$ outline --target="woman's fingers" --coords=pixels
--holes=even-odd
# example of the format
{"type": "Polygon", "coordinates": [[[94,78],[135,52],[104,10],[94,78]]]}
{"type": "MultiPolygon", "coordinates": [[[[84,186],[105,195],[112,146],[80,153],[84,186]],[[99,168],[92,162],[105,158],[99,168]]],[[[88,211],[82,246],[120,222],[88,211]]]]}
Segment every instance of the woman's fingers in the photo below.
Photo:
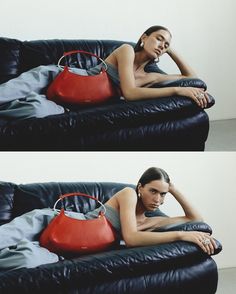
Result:
{"type": "Polygon", "coordinates": [[[209,101],[209,98],[206,92],[205,92],[201,89],[196,89],[198,88],[194,89],[193,98],[196,103],[202,108],[206,108],[209,101]]]}
{"type": "Polygon", "coordinates": [[[209,255],[212,255],[217,247],[217,245],[215,241],[212,236],[208,233],[196,231],[190,231],[188,232],[183,232],[182,238],[181,239],[185,241],[189,241],[194,243],[198,245],[203,251],[209,255]]]}
{"type": "Polygon", "coordinates": [[[201,236],[198,243],[199,245],[203,250],[205,252],[209,255],[214,254],[214,250],[218,247],[217,246],[214,239],[208,234],[204,234],[206,235],[201,236]]]}
{"type": "Polygon", "coordinates": [[[202,92],[199,94],[199,98],[202,100],[202,104],[204,108],[206,108],[209,101],[209,98],[207,93],[206,92],[202,92]]]}
{"type": "Polygon", "coordinates": [[[201,238],[197,240],[197,244],[206,254],[207,252],[207,250],[202,242],[202,239],[201,238]]]}

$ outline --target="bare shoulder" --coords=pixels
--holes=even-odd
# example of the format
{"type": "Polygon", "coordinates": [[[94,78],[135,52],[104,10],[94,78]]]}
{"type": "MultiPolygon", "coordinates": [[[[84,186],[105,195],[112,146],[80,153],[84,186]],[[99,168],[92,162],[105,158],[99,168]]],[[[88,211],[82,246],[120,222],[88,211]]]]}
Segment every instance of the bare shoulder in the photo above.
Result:
{"type": "Polygon", "coordinates": [[[116,67],[122,63],[123,61],[126,65],[127,63],[128,62],[133,62],[135,55],[135,54],[134,50],[132,46],[128,44],[122,44],[122,45],[115,49],[105,60],[107,62],[114,65],[116,67]]]}
{"type": "Polygon", "coordinates": [[[116,55],[129,55],[133,56],[135,55],[134,48],[129,44],[122,44],[121,46],[117,48],[114,52],[116,55]]]}
{"type": "Polygon", "coordinates": [[[136,192],[133,188],[127,187],[124,188],[113,195],[106,203],[107,204],[118,210],[119,210],[120,207],[128,204],[130,206],[135,205],[137,201],[137,196],[136,192]]]}
{"type": "Polygon", "coordinates": [[[137,195],[135,189],[134,189],[130,187],[126,187],[124,188],[117,193],[117,198],[119,202],[120,199],[120,201],[124,200],[130,202],[135,201],[136,203],[137,199],[137,195]]]}

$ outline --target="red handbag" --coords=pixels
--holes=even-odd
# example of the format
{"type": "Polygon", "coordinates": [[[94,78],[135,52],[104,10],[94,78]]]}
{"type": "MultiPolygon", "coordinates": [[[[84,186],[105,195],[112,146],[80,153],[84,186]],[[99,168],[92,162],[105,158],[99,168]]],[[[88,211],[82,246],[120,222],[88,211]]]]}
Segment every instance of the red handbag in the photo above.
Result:
{"type": "Polygon", "coordinates": [[[80,50],[75,50],[63,54],[63,56],[59,59],[58,63],[58,67],[62,69],[62,72],[58,74],[54,80],[50,85],[47,90],[46,94],[49,99],[59,104],[95,104],[104,102],[112,97],[117,96],[117,91],[115,87],[112,83],[107,73],[107,65],[103,59],[92,53],[80,50]],[[102,67],[100,74],[96,75],[87,76],[83,76],[76,73],[71,72],[68,66],[64,66],[64,67],[60,65],[62,59],[66,56],[70,55],[76,53],[82,53],[90,55],[95,57],[99,59],[103,64],[105,68],[102,67]]]}
{"type": "Polygon", "coordinates": [[[98,218],[86,220],[79,220],[65,215],[64,209],[61,209],[59,214],[53,219],[42,233],[40,237],[40,245],[55,253],[63,255],[70,254],[80,254],[97,252],[108,249],[112,245],[113,245],[116,239],[116,234],[112,226],[106,218],[105,216],[106,210],[105,206],[98,200],[96,198],[83,193],[71,193],[67,194],[61,195],[54,205],[53,209],[57,211],[56,208],[57,203],[66,197],[75,196],[80,196],[90,198],[95,200],[102,206],[104,211],[100,211],[98,218]]]}

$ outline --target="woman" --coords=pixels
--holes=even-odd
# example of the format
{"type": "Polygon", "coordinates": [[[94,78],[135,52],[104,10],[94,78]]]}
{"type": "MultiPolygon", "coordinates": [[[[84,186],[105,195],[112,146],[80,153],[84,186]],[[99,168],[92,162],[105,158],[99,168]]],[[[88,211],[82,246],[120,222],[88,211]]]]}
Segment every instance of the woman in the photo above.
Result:
{"type": "Polygon", "coordinates": [[[145,31],[134,48],[131,45],[125,44],[121,46],[112,52],[105,61],[117,68],[118,70],[120,81],[120,87],[124,97],[128,100],[151,99],[149,98],[167,97],[173,95],[178,95],[185,96],[195,101],[199,106],[203,108],[207,106],[208,96],[203,89],[190,87],[149,88],[147,88],[153,84],[172,80],[176,80],[184,78],[195,78],[196,74],[188,64],[170,47],[171,39],[171,34],[168,29],[162,26],[153,26],[145,31]],[[144,70],[145,66],[151,61],[157,59],[165,53],[169,55],[179,68],[181,75],[169,75],[157,73],[146,73],[144,70]]]}
{"type": "MultiPolygon", "coordinates": [[[[193,78],[197,76],[188,64],[170,47],[171,39],[171,34],[167,28],[160,26],[153,26],[144,32],[134,48],[131,45],[125,44],[114,50],[106,59],[108,66],[108,74],[113,82],[119,89],[125,99],[132,101],[170,96],[175,95],[185,96],[193,100],[200,107],[205,108],[209,99],[207,94],[204,89],[191,87],[172,87],[150,88],[153,84],[186,78],[193,78]],[[176,75],[169,75],[153,72],[149,73],[145,72],[144,68],[148,63],[160,58],[164,54],[168,54],[176,64],[182,74],[176,75]]],[[[45,90],[61,70],[55,65],[49,65],[47,66],[40,66],[22,74],[18,77],[5,83],[0,86],[0,116],[8,118],[14,118],[21,119],[33,117],[44,117],[50,115],[60,114],[65,111],[64,107],[52,101],[48,100],[45,94],[45,90]]],[[[80,69],[75,69],[75,72],[84,75],[92,75],[100,73],[102,64],[88,70],[80,69]]]]}
{"type": "MultiPolygon", "coordinates": [[[[105,203],[106,209],[106,216],[114,228],[124,241],[127,247],[133,247],[153,245],[172,242],[181,240],[197,244],[202,250],[208,254],[213,254],[216,244],[213,238],[207,233],[194,231],[151,232],[156,229],[168,225],[182,223],[190,221],[202,221],[202,217],[198,213],[187,200],[170,181],[169,177],[165,171],[159,168],[149,168],[141,177],[138,182],[136,190],[127,187],[118,192],[105,203]],[[182,207],[185,215],[177,217],[168,217],[164,216],[148,217],[144,216],[146,211],[156,211],[164,202],[165,196],[168,192],[173,196],[182,207]]],[[[50,252],[45,248],[40,247],[38,241],[41,232],[56,215],[55,211],[47,209],[36,209],[21,216],[16,218],[11,222],[0,227],[1,242],[0,247],[0,269],[14,269],[24,267],[31,268],[43,264],[57,262],[60,258],[54,253],[50,252]]],[[[97,218],[99,213],[102,208],[101,207],[89,212],[87,214],[71,212],[69,216],[80,219],[88,219],[97,218]]]]}
{"type": "Polygon", "coordinates": [[[213,254],[216,244],[213,238],[208,233],[193,231],[151,232],[155,229],[168,225],[193,221],[202,221],[202,217],[200,215],[183,195],[170,181],[168,174],[163,170],[159,168],[148,168],[141,177],[135,190],[131,188],[125,188],[113,196],[105,205],[111,207],[116,211],[118,211],[120,220],[122,236],[127,246],[141,246],[152,245],[176,241],[180,240],[194,243],[201,247],[203,251],[209,254],[213,254]],[[145,211],[155,211],[164,203],[165,195],[169,192],[174,197],[181,206],[185,214],[184,216],[174,217],[165,217],[161,216],[153,217],[145,217],[145,211]]]}

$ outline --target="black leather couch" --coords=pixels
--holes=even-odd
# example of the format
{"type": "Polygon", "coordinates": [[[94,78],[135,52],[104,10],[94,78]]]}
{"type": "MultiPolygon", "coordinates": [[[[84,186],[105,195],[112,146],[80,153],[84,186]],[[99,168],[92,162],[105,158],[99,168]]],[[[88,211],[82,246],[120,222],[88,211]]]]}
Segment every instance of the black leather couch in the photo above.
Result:
{"type": "MultiPolygon", "coordinates": [[[[130,294],[140,293],[145,294],[184,294],[188,293],[195,294],[212,294],[216,292],[218,276],[216,263],[196,245],[192,243],[178,241],[170,244],[132,248],[127,249],[123,244],[109,251],[67,259],[52,264],[44,265],[31,269],[24,268],[8,271],[0,271],[0,294],[19,293],[34,293],[95,294],[130,294]]],[[[12,183],[0,182],[0,224],[4,224],[20,214],[36,208],[52,207],[59,194],[80,191],[95,196],[103,202],[116,192],[126,186],[133,186],[120,183],[64,182],[58,183],[54,182],[17,185],[12,183]]],[[[95,208],[95,201],[85,198],[69,197],[65,205],[84,212],[95,208]]],[[[161,229],[165,230],[200,230],[211,232],[211,228],[206,223],[187,223],[187,224],[161,229]]],[[[217,241],[218,247],[215,251],[215,255],[221,251],[221,244],[217,241]]]]}
{"type": "MultiPolygon", "coordinates": [[[[186,97],[172,96],[174,97],[145,100],[133,102],[126,102],[118,97],[102,105],[89,107],[73,107],[71,111],[64,114],[42,118],[9,121],[0,117],[0,150],[81,150],[85,151],[92,150],[123,150],[192,151],[199,151],[204,150],[204,145],[208,135],[209,127],[209,121],[207,113],[186,97]]],[[[92,52],[104,58],[117,47],[121,45],[123,41],[101,40],[52,40],[22,41],[6,38],[0,38],[0,84],[17,76],[21,73],[39,65],[55,64],[64,52],[76,49],[80,49],[92,52]]],[[[97,59],[78,56],[69,60],[73,65],[88,68],[97,64],[97,59]]],[[[203,81],[196,79],[181,80],[178,85],[207,87],[203,81]]],[[[161,70],[154,64],[149,64],[145,70],[158,72],[161,70]]],[[[214,104],[214,100],[211,96],[210,107],[214,104]]]]}

